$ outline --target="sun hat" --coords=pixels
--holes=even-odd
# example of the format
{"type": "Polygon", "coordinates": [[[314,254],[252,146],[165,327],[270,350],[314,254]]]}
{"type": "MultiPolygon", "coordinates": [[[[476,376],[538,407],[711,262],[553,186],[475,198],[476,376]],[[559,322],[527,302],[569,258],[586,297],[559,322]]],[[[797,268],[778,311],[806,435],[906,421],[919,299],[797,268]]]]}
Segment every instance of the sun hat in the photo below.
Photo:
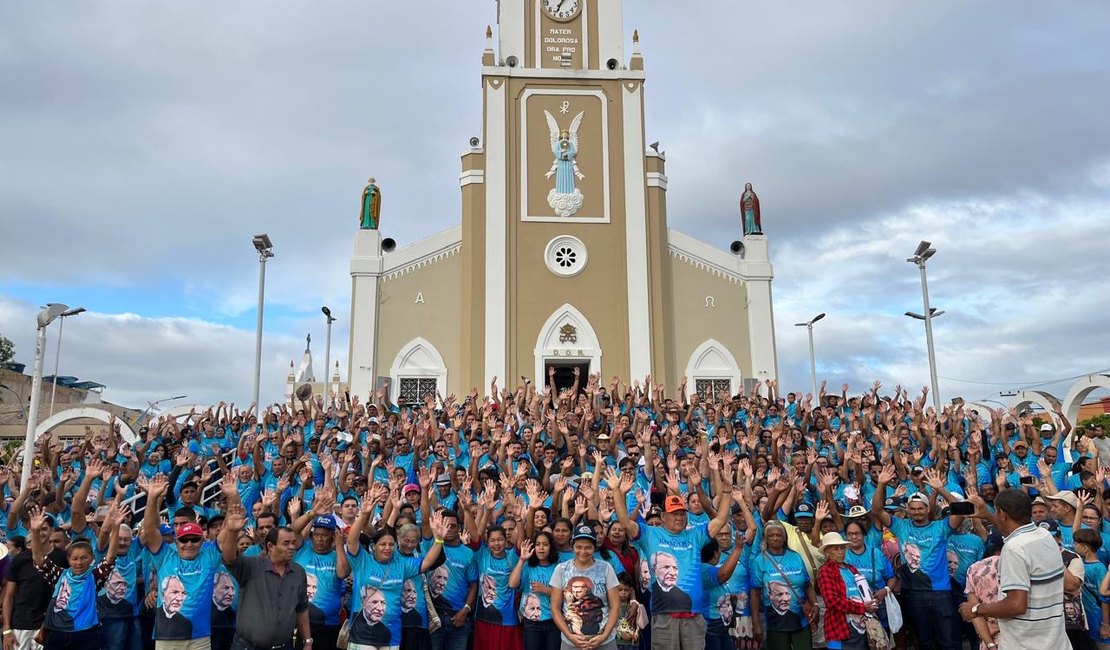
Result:
{"type": "Polygon", "coordinates": [[[825,534],[821,537],[820,550],[823,553],[829,546],[845,546],[849,543],[837,532],[833,531],[825,534]]]}

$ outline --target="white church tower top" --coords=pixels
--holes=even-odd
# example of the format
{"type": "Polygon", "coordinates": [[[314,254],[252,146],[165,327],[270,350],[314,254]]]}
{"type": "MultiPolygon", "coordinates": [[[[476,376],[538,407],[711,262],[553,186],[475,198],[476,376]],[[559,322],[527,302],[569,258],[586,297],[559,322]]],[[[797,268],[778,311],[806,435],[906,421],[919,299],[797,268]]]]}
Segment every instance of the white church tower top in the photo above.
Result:
{"type": "Polygon", "coordinates": [[[498,0],[498,50],[496,54],[496,64],[515,68],[575,71],[589,71],[618,70],[628,66],[624,57],[623,0],[498,0]]]}

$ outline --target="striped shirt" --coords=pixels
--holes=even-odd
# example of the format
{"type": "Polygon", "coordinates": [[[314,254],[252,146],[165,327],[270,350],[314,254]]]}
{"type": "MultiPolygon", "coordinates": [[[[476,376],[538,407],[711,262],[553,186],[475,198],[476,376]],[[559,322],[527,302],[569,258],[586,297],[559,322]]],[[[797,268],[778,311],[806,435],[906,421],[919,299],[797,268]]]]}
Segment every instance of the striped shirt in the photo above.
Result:
{"type": "Polygon", "coordinates": [[[1049,532],[1031,523],[1017,529],[1006,537],[999,561],[999,600],[1009,591],[1028,591],[1027,611],[1018,617],[998,620],[999,630],[999,647],[1009,649],[1026,649],[1069,648],[1063,613],[1063,584],[1064,566],[1059,548],[1049,532]]]}

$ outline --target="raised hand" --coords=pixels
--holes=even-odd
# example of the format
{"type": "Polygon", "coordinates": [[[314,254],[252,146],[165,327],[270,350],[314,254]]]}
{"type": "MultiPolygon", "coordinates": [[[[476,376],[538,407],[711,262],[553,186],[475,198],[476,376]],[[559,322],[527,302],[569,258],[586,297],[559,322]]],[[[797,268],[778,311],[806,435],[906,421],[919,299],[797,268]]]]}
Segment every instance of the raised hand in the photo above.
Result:
{"type": "Polygon", "coordinates": [[[225,516],[224,527],[235,533],[241,532],[244,528],[246,524],[246,511],[241,504],[236,503],[229,505],[225,516]]]}
{"type": "Polygon", "coordinates": [[[532,541],[528,540],[523,540],[520,544],[520,549],[519,556],[521,560],[527,561],[532,557],[534,550],[534,545],[532,541]]]}

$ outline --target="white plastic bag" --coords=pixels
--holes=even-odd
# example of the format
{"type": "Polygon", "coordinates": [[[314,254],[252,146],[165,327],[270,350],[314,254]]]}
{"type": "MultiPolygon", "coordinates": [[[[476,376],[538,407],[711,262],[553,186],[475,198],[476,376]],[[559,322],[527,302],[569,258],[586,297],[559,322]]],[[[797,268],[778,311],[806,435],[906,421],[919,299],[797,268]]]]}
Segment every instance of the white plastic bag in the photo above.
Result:
{"type": "Polygon", "coordinates": [[[903,626],[903,618],[902,611],[898,602],[893,593],[888,593],[885,599],[887,618],[890,630],[892,634],[897,634],[903,626]]]}

